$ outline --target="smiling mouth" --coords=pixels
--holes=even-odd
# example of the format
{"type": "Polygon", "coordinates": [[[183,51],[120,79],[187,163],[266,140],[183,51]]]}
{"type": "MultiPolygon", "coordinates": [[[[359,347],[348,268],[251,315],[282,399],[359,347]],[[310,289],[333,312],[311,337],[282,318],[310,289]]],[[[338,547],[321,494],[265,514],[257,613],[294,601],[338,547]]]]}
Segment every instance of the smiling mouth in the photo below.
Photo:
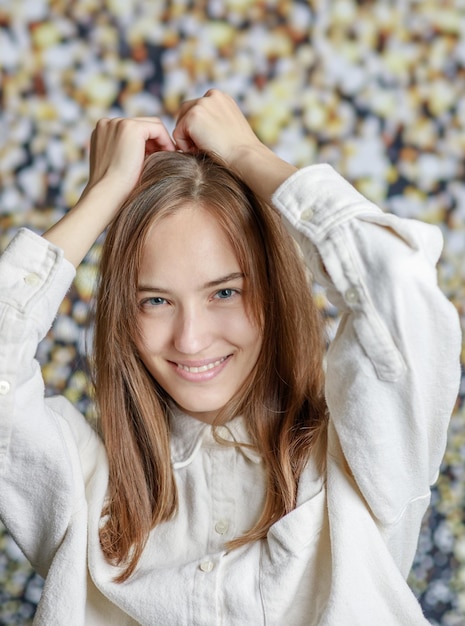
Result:
{"type": "Polygon", "coordinates": [[[176,363],[177,368],[190,373],[201,373],[206,372],[215,368],[222,364],[222,363],[229,357],[225,356],[213,362],[200,366],[194,366],[190,367],[186,365],[180,363],[176,363]]]}

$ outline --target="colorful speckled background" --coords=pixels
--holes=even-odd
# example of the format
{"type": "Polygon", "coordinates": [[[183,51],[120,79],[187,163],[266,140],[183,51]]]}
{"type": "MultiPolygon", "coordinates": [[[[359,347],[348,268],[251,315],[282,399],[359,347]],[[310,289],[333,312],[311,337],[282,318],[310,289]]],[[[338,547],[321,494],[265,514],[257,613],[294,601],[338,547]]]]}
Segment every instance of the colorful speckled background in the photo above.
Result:
{"type": "MultiPolygon", "coordinates": [[[[440,282],[465,321],[465,0],[330,1],[250,0],[0,0],[0,249],[4,248],[20,225],[42,231],[77,200],[87,177],[87,142],[95,122],[102,116],[160,115],[171,130],[180,101],[203,94],[209,87],[218,87],[236,97],[260,138],[297,166],[329,161],[367,196],[393,213],[437,224],[445,235],[445,247],[440,266],[440,282]]],[[[465,407],[459,400],[451,425],[449,441],[444,463],[423,528],[410,582],[432,624],[447,626],[465,625],[465,407]]],[[[84,368],[87,312],[94,282],[97,245],[80,268],[73,288],[61,308],[53,330],[38,349],[50,393],[63,392],[91,418],[84,368]]],[[[0,529],[0,625],[29,625],[41,592],[42,580],[33,572],[8,534],[0,529]]],[[[322,294],[316,293],[331,329],[337,321],[322,294]]]]}

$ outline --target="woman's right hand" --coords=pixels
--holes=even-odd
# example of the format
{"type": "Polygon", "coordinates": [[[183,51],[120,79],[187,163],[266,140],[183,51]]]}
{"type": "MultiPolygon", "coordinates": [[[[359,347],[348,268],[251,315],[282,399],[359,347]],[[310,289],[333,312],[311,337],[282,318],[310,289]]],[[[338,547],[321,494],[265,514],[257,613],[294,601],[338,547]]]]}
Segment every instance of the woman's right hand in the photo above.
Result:
{"type": "Polygon", "coordinates": [[[91,136],[89,181],[78,203],[58,222],[44,234],[45,238],[59,247],[64,251],[65,257],[77,267],[102,231],[107,227],[138,182],[147,156],[156,151],[175,151],[176,147],[163,123],[157,118],[118,118],[100,120],[91,136]]]}
{"type": "Polygon", "coordinates": [[[91,136],[90,149],[90,170],[89,181],[84,192],[84,196],[92,189],[102,183],[109,186],[115,199],[119,193],[120,206],[128,196],[139,180],[146,157],[150,154],[157,151],[174,151],[176,148],[166,128],[158,118],[117,118],[113,119],[101,119],[97,124],[91,136]]]}

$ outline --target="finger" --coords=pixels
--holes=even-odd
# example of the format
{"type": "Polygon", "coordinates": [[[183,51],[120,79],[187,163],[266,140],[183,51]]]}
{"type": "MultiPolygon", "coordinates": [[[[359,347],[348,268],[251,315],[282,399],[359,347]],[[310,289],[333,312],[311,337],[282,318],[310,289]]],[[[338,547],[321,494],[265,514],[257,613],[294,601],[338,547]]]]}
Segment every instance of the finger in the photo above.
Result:
{"type": "Polygon", "coordinates": [[[187,152],[193,152],[197,151],[197,145],[191,133],[192,123],[192,110],[197,106],[199,99],[184,102],[179,111],[175,128],[173,132],[173,139],[178,149],[187,152]]]}
{"type": "Polygon", "coordinates": [[[191,152],[195,146],[195,144],[192,139],[188,130],[187,123],[186,125],[184,116],[181,121],[177,123],[177,124],[173,132],[173,139],[177,147],[177,149],[186,152],[191,152]]]}
{"type": "Polygon", "coordinates": [[[120,138],[124,138],[131,137],[131,140],[138,137],[146,142],[150,141],[153,147],[157,142],[160,150],[176,150],[175,145],[168,131],[162,121],[156,117],[144,117],[125,118],[114,118],[110,119],[106,118],[101,119],[97,124],[96,130],[101,132],[111,141],[116,141],[120,138]]]}
{"type": "Polygon", "coordinates": [[[173,133],[173,139],[175,143],[178,150],[185,152],[193,152],[195,149],[195,142],[191,138],[186,127],[180,126],[176,126],[176,127],[173,133]]]}
{"type": "Polygon", "coordinates": [[[224,92],[216,88],[209,88],[205,93],[203,97],[206,98],[227,98],[230,96],[224,92]]]}
{"type": "Polygon", "coordinates": [[[159,139],[156,140],[152,139],[148,139],[145,143],[145,157],[156,152],[165,151],[175,151],[176,147],[173,141],[169,137],[169,139],[165,144],[159,139]]]}
{"type": "Polygon", "coordinates": [[[205,99],[214,97],[220,92],[215,89],[209,89],[204,96],[186,101],[182,103],[179,109],[178,113],[176,117],[177,125],[181,122],[183,118],[187,116],[191,110],[195,107],[204,108],[202,107],[208,106],[205,99]]]}
{"type": "Polygon", "coordinates": [[[128,120],[131,124],[127,131],[134,137],[134,133],[138,134],[144,142],[144,148],[147,155],[156,151],[172,151],[176,150],[175,144],[164,124],[157,118],[146,118],[141,117],[137,118],[131,118],[128,120]]]}
{"type": "Polygon", "coordinates": [[[175,144],[163,122],[158,118],[149,118],[139,117],[137,118],[132,118],[135,122],[143,127],[145,142],[145,149],[147,155],[157,151],[172,151],[176,150],[175,144]]]}
{"type": "Polygon", "coordinates": [[[194,106],[202,99],[200,98],[194,98],[196,99],[191,99],[183,102],[180,107],[176,117],[177,121],[177,122],[194,106]]]}
{"type": "Polygon", "coordinates": [[[173,140],[165,128],[163,128],[163,131],[161,131],[154,136],[149,136],[146,140],[146,150],[150,153],[157,151],[176,151],[176,146],[173,140]]]}

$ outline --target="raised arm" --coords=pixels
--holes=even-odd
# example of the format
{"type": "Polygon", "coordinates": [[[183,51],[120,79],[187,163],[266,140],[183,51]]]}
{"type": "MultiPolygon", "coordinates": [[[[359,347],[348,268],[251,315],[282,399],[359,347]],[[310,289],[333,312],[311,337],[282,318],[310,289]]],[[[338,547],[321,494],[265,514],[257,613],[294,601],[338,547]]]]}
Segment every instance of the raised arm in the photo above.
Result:
{"type": "MultiPolygon", "coordinates": [[[[341,317],[337,333],[327,353],[326,366],[326,397],[330,414],[328,445],[328,483],[333,487],[329,506],[333,514],[333,524],[350,530],[352,545],[364,544],[366,537],[354,535],[360,530],[354,498],[345,506],[346,497],[359,491],[363,499],[363,507],[368,506],[398,567],[406,577],[412,563],[421,520],[430,500],[430,485],[436,480],[446,444],[448,425],[457,395],[460,378],[459,360],[461,344],[458,314],[438,287],[436,265],[442,249],[442,236],[438,227],[383,212],[366,199],[328,165],[316,165],[301,171],[280,187],[272,200],[288,223],[291,231],[302,247],[315,279],[326,288],[329,299],[338,307],[341,317]],[[351,523],[349,509],[355,516],[351,523]]],[[[345,551],[337,563],[352,562],[345,551]]],[[[346,547],[332,544],[333,554],[346,547]]],[[[349,565],[344,581],[354,572],[349,565]]]]}
{"type": "Polygon", "coordinates": [[[138,182],[145,159],[147,155],[158,150],[175,151],[175,146],[165,127],[158,118],[134,118],[130,119],[104,119],[99,121],[91,137],[89,181],[78,203],[58,222],[44,234],[45,238],[62,249],[67,259],[77,267],[99,235],[108,225],[138,182]]]}
{"type": "Polygon", "coordinates": [[[186,102],[181,107],[173,135],[177,148],[186,152],[204,151],[212,156],[217,156],[224,162],[259,196],[269,203],[274,192],[286,179],[296,171],[295,167],[282,160],[260,141],[256,136],[234,100],[220,91],[212,89],[204,97],[186,102]]]}

